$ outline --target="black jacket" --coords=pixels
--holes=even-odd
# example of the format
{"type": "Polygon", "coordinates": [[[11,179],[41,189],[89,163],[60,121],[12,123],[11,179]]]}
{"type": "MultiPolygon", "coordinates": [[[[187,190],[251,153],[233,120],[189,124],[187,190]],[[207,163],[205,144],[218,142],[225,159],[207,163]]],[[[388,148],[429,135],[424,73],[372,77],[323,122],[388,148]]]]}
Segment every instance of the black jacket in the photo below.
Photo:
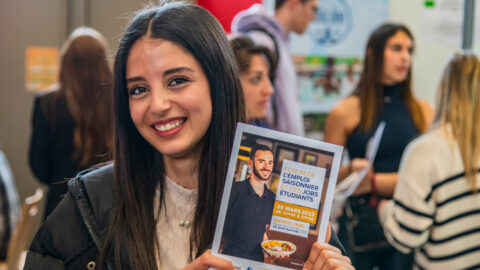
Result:
{"type": "Polygon", "coordinates": [[[37,269],[35,270],[48,269],[52,270],[61,269],[92,269],[97,259],[98,254],[108,229],[108,225],[112,217],[114,201],[113,170],[113,165],[109,165],[96,170],[87,170],[82,172],[68,183],[68,192],[38,231],[28,251],[24,270],[37,269]]]}
{"type": "MultiPolygon", "coordinates": [[[[24,270],[32,270],[83,269],[94,269],[99,251],[102,246],[113,214],[114,196],[113,165],[109,165],[95,170],[87,170],[82,172],[68,183],[68,192],[52,213],[46,220],[37,233],[28,251],[24,270]]],[[[344,250],[337,237],[333,233],[329,243],[344,250]]],[[[133,268],[128,261],[128,256],[122,256],[122,265],[127,269],[133,268]]],[[[112,269],[111,258],[107,258],[107,269],[112,269]]],[[[127,255],[126,248],[120,252],[127,255]]]]}
{"type": "Polygon", "coordinates": [[[81,166],[73,157],[74,150],[73,141],[73,134],[75,127],[75,122],[71,114],[68,109],[66,98],[62,96],[57,97],[57,91],[39,94],[35,98],[32,116],[32,133],[29,152],[29,160],[32,171],[38,180],[49,186],[45,211],[45,217],[49,215],[67,191],[67,184],[64,180],[74,177],[79,172],[87,168],[81,166]]]}

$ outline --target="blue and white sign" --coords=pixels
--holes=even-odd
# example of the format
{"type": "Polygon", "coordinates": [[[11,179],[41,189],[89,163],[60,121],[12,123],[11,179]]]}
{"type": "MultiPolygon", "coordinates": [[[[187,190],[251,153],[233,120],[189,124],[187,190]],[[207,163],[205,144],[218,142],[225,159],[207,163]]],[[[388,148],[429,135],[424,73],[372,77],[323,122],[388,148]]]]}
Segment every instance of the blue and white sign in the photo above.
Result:
{"type": "Polygon", "coordinates": [[[316,20],[310,24],[306,32],[301,36],[294,34],[291,35],[291,50],[293,55],[333,55],[337,57],[363,57],[364,52],[367,40],[371,32],[378,26],[388,20],[389,8],[389,0],[320,0],[316,20]]]}
{"type": "Polygon", "coordinates": [[[339,43],[349,35],[352,29],[352,20],[353,16],[350,7],[345,0],[330,0],[328,1],[322,1],[322,5],[318,11],[316,20],[307,31],[307,33],[316,43],[328,46],[334,45],[339,43]]]}

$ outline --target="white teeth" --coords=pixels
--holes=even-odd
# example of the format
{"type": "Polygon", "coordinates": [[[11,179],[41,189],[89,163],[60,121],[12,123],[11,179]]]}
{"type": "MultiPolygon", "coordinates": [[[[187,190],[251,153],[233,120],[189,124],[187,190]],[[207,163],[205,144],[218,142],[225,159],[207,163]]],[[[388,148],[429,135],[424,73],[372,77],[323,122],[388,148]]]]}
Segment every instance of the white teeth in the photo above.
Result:
{"type": "Polygon", "coordinates": [[[155,125],[155,129],[159,131],[167,131],[177,127],[183,124],[184,120],[174,120],[176,121],[167,124],[161,125],[155,125]]]}

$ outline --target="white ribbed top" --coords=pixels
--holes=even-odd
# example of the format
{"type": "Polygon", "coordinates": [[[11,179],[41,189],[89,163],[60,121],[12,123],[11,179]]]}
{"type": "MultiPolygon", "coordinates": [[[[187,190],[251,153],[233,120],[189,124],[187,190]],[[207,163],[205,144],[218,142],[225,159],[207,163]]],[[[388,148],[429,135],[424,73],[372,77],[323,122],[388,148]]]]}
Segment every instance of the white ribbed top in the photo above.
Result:
{"type": "MultiPolygon", "coordinates": [[[[180,269],[186,266],[189,262],[189,255],[190,243],[189,239],[192,227],[191,225],[194,215],[194,211],[198,195],[198,189],[186,189],[167,177],[164,185],[165,203],[162,209],[159,220],[156,227],[157,234],[159,241],[159,254],[157,254],[157,263],[158,269],[180,269]],[[189,225],[180,226],[179,223],[189,221],[189,225]]],[[[159,191],[158,189],[157,196],[156,202],[158,201],[159,191]]],[[[158,210],[158,204],[154,209],[158,210]]]]}

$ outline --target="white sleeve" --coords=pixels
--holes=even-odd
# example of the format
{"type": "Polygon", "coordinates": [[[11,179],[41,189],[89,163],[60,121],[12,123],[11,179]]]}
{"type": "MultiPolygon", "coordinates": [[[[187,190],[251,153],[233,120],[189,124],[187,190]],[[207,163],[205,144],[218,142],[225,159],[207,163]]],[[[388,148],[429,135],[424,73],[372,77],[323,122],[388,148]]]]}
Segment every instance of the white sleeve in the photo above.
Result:
{"type": "Polygon", "coordinates": [[[432,184],[435,173],[433,163],[431,156],[434,152],[428,141],[420,139],[413,142],[408,145],[404,153],[400,166],[397,183],[392,201],[384,205],[382,209],[379,217],[384,229],[385,236],[392,245],[397,249],[405,253],[411,252],[412,250],[421,246],[428,240],[435,211],[436,211],[434,201],[429,195],[432,188],[432,184]]]}

